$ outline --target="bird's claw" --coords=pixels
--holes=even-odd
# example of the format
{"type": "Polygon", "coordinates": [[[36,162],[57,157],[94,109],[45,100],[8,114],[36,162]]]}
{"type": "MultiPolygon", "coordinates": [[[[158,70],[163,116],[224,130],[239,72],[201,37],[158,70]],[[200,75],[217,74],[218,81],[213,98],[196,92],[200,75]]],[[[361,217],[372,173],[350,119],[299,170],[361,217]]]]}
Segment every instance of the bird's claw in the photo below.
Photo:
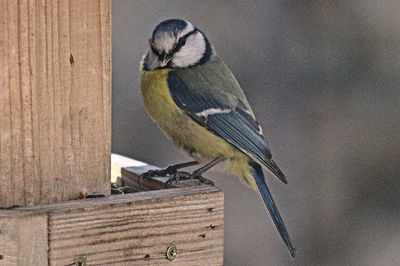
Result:
{"type": "Polygon", "coordinates": [[[177,174],[179,172],[178,169],[196,165],[199,163],[197,161],[193,161],[189,162],[170,165],[164,168],[160,169],[150,170],[144,173],[139,176],[138,181],[139,186],[141,185],[141,181],[145,178],[149,178],[159,176],[159,177],[166,176],[173,176],[177,174]]]}
{"type": "Polygon", "coordinates": [[[151,170],[141,174],[138,179],[138,185],[141,186],[143,178],[149,178],[159,176],[161,177],[166,176],[173,176],[169,178],[165,184],[166,188],[168,184],[175,183],[182,183],[182,180],[186,180],[195,179],[199,180],[199,182],[211,185],[215,185],[211,180],[206,179],[201,176],[204,172],[217,163],[221,161],[221,158],[217,158],[210,163],[197,170],[192,173],[187,172],[183,171],[178,171],[178,169],[184,168],[196,165],[199,163],[195,161],[171,165],[161,169],[151,170]]]}
{"type": "Polygon", "coordinates": [[[197,180],[201,183],[203,183],[214,186],[214,182],[208,179],[204,178],[195,171],[196,172],[191,173],[183,171],[176,171],[171,178],[169,178],[165,184],[165,188],[167,188],[167,185],[173,183],[178,183],[178,184],[183,182],[183,180],[197,180]]]}
{"type": "Polygon", "coordinates": [[[139,174],[138,183],[140,187],[143,179],[147,179],[153,177],[162,176],[173,175],[176,171],[177,173],[177,169],[172,166],[168,166],[168,167],[161,169],[154,170],[150,170],[140,175],[139,174]]]}

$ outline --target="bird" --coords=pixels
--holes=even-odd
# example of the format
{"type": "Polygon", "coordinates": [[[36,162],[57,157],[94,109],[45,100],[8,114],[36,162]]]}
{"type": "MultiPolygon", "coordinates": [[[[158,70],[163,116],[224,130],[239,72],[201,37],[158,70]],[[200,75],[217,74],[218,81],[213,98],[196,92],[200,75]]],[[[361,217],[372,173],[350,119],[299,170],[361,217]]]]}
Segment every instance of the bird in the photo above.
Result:
{"type": "MultiPolygon", "coordinates": [[[[202,170],[207,169],[216,164],[221,164],[222,169],[238,177],[241,181],[260,194],[281,237],[292,257],[295,257],[295,250],[288,232],[266,183],[263,171],[263,166],[281,181],[287,183],[286,177],[272,158],[271,150],[256,119],[248,101],[240,85],[228,67],[217,54],[214,48],[204,33],[188,21],[180,19],[167,19],[158,24],[154,29],[149,40],[149,46],[142,58],[140,65],[140,87],[145,108],[152,119],[171,141],[178,147],[185,151],[198,162],[207,164],[202,170]]],[[[204,172],[199,170],[196,174],[204,172]]]]}

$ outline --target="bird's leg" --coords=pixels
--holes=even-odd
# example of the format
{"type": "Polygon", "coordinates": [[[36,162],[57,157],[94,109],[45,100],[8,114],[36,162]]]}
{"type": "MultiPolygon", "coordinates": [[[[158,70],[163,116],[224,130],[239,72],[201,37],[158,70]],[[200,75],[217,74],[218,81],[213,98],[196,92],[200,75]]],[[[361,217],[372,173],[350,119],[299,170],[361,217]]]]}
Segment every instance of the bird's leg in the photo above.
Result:
{"type": "Polygon", "coordinates": [[[199,164],[197,161],[191,161],[189,162],[181,163],[170,165],[164,168],[155,170],[150,170],[140,175],[138,181],[139,185],[140,185],[143,178],[148,178],[157,176],[161,176],[174,175],[178,172],[179,169],[188,167],[193,166],[199,164]]]}
{"type": "Polygon", "coordinates": [[[213,167],[224,160],[224,158],[222,157],[217,157],[217,158],[211,161],[211,162],[196,170],[192,173],[193,177],[200,176],[213,167]]]}
{"type": "Polygon", "coordinates": [[[166,186],[168,183],[175,182],[180,182],[182,178],[183,179],[196,179],[203,183],[213,185],[215,184],[211,181],[202,177],[201,175],[205,173],[205,172],[219,163],[225,159],[222,157],[217,157],[216,159],[212,160],[212,161],[196,170],[192,173],[182,172],[178,171],[174,174],[172,178],[171,178],[166,182],[166,186]]]}

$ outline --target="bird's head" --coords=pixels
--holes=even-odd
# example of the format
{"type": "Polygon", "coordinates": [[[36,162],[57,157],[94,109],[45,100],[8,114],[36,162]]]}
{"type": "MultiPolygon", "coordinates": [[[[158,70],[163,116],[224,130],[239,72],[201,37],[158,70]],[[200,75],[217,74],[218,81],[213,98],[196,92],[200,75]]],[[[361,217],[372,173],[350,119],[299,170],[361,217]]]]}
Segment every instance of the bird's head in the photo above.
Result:
{"type": "Polygon", "coordinates": [[[206,36],[191,23],[187,21],[176,19],[169,19],[162,22],[156,26],[152,33],[149,43],[150,48],[146,53],[144,65],[147,70],[152,70],[162,68],[184,68],[204,63],[210,60],[214,53],[213,49],[206,36]]]}

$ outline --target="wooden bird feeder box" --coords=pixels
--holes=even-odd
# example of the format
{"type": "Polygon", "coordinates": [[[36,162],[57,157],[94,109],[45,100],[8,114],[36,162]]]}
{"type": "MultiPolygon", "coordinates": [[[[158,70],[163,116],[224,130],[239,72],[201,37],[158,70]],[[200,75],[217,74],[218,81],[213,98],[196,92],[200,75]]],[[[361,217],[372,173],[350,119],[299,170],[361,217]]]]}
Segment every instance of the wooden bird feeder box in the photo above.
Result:
{"type": "MultiPolygon", "coordinates": [[[[111,0],[61,0],[57,1],[35,0],[0,0],[0,265],[152,265],[156,264],[187,265],[223,265],[223,191],[213,186],[195,183],[165,186],[167,178],[163,177],[139,180],[138,175],[151,166],[123,167],[120,173],[122,183],[140,192],[125,194],[111,195],[111,32],[111,0]],[[105,195],[99,198],[77,199],[83,195],[94,193],[105,195]]],[[[130,165],[115,159],[113,167],[130,165]]]]}

